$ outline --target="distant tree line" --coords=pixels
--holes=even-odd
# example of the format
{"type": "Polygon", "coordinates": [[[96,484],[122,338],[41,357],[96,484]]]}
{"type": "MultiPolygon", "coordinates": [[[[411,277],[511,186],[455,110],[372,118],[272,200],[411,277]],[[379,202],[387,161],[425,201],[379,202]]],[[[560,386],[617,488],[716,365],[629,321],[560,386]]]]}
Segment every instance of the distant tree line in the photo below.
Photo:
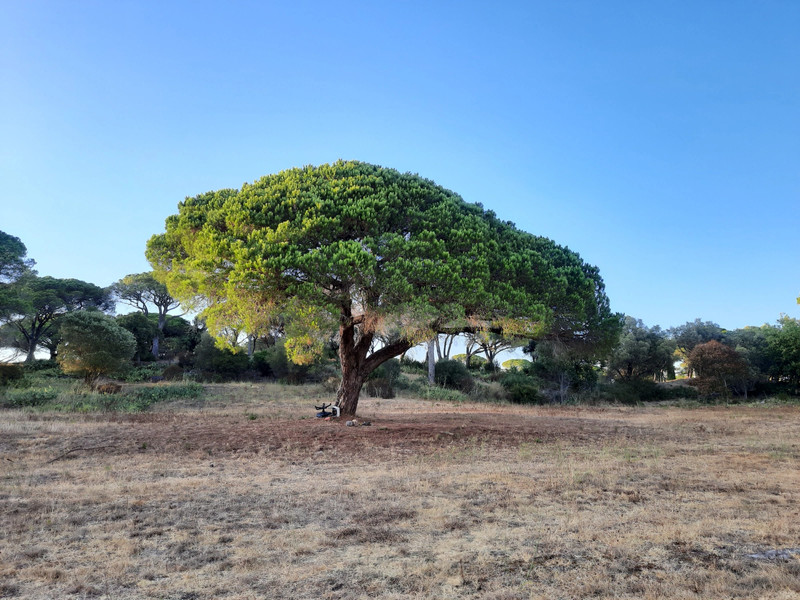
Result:
{"type": "MultiPolygon", "coordinates": [[[[450,252],[468,253],[457,273],[441,261],[448,254],[443,241],[422,230],[415,245],[414,226],[402,220],[408,208],[400,203],[390,216],[398,220],[399,235],[378,232],[356,245],[341,240],[324,255],[282,253],[274,257],[273,271],[220,274],[234,262],[215,263],[216,253],[190,258],[198,228],[206,219],[216,245],[195,244],[222,253],[243,245],[220,235],[228,230],[222,215],[260,222],[260,213],[247,213],[242,202],[280,191],[310,176],[314,190],[328,189],[318,173],[310,171],[268,181],[261,188],[245,189],[244,201],[235,191],[225,190],[188,201],[181,221],[171,217],[169,233],[152,238],[147,250],[155,272],[129,274],[105,289],[81,280],[39,276],[22,240],[0,231],[0,346],[16,349],[29,365],[41,349],[66,372],[81,376],[87,381],[147,364],[155,378],[219,381],[270,378],[296,383],[317,381],[342,394],[343,373],[355,368],[355,388],[366,382],[367,393],[390,397],[401,382],[401,372],[427,374],[434,385],[484,397],[502,397],[516,402],[643,401],[685,396],[712,398],[786,393],[796,395],[800,386],[800,321],[784,315],[773,325],[728,330],[701,318],[666,330],[629,316],[610,313],[598,271],[567,250],[526,234],[421,179],[390,173],[398,190],[360,205],[357,212],[338,215],[335,202],[327,216],[309,217],[283,232],[311,246],[346,234],[408,186],[430,196],[430,205],[416,207],[426,227],[438,227],[452,236],[450,252]],[[474,252],[474,244],[483,237],[509,253],[504,262],[474,252]],[[369,263],[376,252],[395,256],[403,271],[369,263]],[[477,264],[489,275],[493,268],[506,280],[491,284],[474,278],[477,264]],[[248,276],[265,278],[258,285],[275,288],[274,297],[259,296],[248,276]],[[418,344],[427,348],[428,360],[415,362],[407,352],[418,344]],[[468,283],[484,290],[480,306],[461,288],[468,283]],[[500,361],[499,355],[520,348],[529,358],[500,361]],[[372,313],[355,314],[366,301],[383,304],[372,313]],[[117,303],[132,307],[134,312],[113,317],[117,303]],[[190,319],[172,290],[198,315],[190,319]],[[494,321],[478,319],[480,309],[492,314],[494,321]],[[419,258],[419,263],[405,261],[403,251],[419,258]],[[524,267],[524,261],[535,261],[538,273],[524,267]],[[537,295],[550,298],[551,308],[539,303],[537,295]],[[527,278],[527,288],[515,288],[515,281],[527,278]],[[377,249],[360,254],[369,243],[377,249]],[[461,230],[446,229],[458,221],[461,230]]],[[[364,165],[336,164],[371,191],[387,174],[364,165]]],[[[240,257],[263,269],[263,264],[245,254],[240,257]]]]}

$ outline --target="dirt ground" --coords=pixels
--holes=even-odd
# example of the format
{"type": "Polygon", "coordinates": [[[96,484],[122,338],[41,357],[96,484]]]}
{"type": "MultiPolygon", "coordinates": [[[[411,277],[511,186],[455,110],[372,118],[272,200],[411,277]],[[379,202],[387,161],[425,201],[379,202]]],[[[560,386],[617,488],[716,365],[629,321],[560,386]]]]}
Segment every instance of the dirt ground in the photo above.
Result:
{"type": "Polygon", "coordinates": [[[313,418],[314,393],[285,400],[277,387],[264,390],[219,386],[204,403],[166,405],[140,415],[97,414],[84,416],[11,411],[0,416],[0,597],[35,598],[503,598],[800,598],[800,409],[796,405],[699,408],[533,407],[425,402],[411,398],[362,401],[357,426],[313,418]],[[766,559],[749,555],[777,550],[784,552],[766,559]]]}

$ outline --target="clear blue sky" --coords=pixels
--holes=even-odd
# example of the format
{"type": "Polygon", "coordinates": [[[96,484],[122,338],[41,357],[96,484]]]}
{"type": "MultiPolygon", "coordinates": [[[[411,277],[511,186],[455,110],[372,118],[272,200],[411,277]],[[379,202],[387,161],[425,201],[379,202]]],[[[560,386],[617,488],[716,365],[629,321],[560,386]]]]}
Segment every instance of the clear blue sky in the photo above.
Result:
{"type": "Polygon", "coordinates": [[[600,267],[614,309],[667,328],[700,317],[730,328],[774,322],[782,312],[800,318],[800,31],[800,2],[789,0],[650,2],[632,1],[418,2],[200,2],[125,0],[0,0],[0,229],[21,238],[42,275],[79,278],[105,286],[127,274],[150,269],[143,255],[146,242],[186,196],[241,184],[287,168],[345,158],[361,160],[420,174],[489,208],[528,231],[554,239],[600,267]]]}

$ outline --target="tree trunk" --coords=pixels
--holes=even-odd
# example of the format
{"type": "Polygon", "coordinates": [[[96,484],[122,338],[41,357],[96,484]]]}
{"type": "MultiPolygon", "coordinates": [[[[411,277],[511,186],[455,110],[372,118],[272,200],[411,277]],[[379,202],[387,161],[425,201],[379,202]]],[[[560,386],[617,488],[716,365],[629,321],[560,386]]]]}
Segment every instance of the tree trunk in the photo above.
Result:
{"type": "Polygon", "coordinates": [[[343,361],[342,366],[342,380],[337,395],[337,404],[342,415],[351,416],[356,414],[360,392],[365,378],[358,366],[351,363],[347,367],[343,361]]]}
{"type": "Polygon", "coordinates": [[[337,393],[337,404],[341,415],[352,416],[356,414],[361,387],[367,376],[377,364],[369,368],[366,364],[366,357],[372,343],[373,335],[369,333],[362,333],[356,342],[358,331],[352,320],[351,313],[347,310],[343,313],[339,331],[340,342],[339,347],[339,354],[342,372],[342,380],[337,393]]]}
{"type": "Polygon", "coordinates": [[[435,365],[434,344],[434,340],[430,340],[428,344],[428,381],[430,385],[435,385],[435,365]]]}
{"type": "Polygon", "coordinates": [[[35,356],[36,344],[31,343],[29,347],[28,353],[24,362],[27,363],[33,363],[35,360],[35,356]]]}
{"type": "Polygon", "coordinates": [[[155,360],[159,360],[159,338],[163,333],[165,327],[166,321],[166,313],[162,313],[160,309],[159,313],[157,326],[158,330],[158,335],[153,339],[152,350],[153,355],[155,360]]]}
{"type": "Polygon", "coordinates": [[[339,354],[342,372],[342,380],[338,390],[336,404],[339,408],[341,416],[354,416],[357,410],[360,391],[365,380],[372,371],[385,361],[400,355],[409,349],[412,345],[406,340],[400,340],[379,349],[367,357],[374,337],[373,333],[362,333],[360,337],[356,342],[357,332],[356,326],[352,324],[349,312],[344,310],[339,330],[340,343],[339,348],[339,354]]]}

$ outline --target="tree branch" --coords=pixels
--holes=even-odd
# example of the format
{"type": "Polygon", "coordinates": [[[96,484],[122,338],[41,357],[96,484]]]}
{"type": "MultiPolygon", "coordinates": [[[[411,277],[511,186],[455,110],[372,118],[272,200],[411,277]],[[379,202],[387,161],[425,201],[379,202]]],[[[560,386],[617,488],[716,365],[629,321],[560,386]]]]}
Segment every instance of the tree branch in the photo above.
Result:
{"type": "Polygon", "coordinates": [[[383,347],[368,357],[364,362],[364,370],[367,375],[385,361],[395,357],[410,349],[413,345],[406,339],[402,339],[387,345],[383,347]]]}

